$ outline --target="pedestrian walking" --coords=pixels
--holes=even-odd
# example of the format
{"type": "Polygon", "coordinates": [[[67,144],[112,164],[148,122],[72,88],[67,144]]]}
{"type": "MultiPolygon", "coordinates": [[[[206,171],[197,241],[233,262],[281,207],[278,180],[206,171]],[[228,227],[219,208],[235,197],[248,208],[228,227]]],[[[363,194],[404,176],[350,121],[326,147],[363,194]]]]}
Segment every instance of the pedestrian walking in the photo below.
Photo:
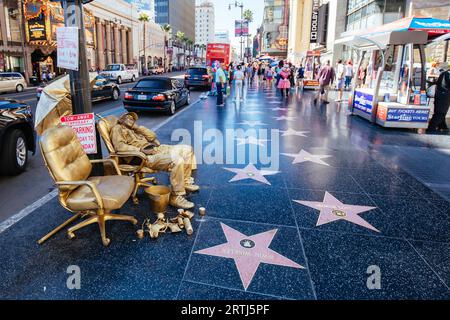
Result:
{"type": "Polygon", "coordinates": [[[248,64],[246,70],[247,83],[250,84],[252,83],[253,73],[253,68],[251,64],[248,64]]]}
{"type": "Polygon", "coordinates": [[[215,78],[217,94],[217,106],[224,106],[224,100],[223,91],[224,85],[226,82],[226,77],[221,65],[219,63],[216,71],[215,78]]]}
{"type": "Polygon", "coordinates": [[[448,69],[441,73],[436,83],[436,89],[434,99],[435,107],[434,114],[430,122],[427,132],[434,132],[439,131],[446,132],[450,131],[446,123],[446,116],[449,110],[450,104],[450,70],[448,69]]]}
{"type": "Polygon", "coordinates": [[[266,77],[267,81],[269,85],[272,85],[273,77],[273,70],[274,69],[270,68],[267,70],[266,77]]]}
{"type": "Polygon", "coordinates": [[[235,100],[239,100],[242,101],[243,99],[243,82],[245,77],[244,74],[241,69],[242,69],[240,65],[238,65],[234,75],[235,89],[235,100]]]}
{"type": "Polygon", "coordinates": [[[280,89],[282,96],[283,97],[287,97],[289,96],[290,86],[290,82],[289,78],[291,73],[289,67],[285,65],[279,74],[280,76],[280,80],[278,84],[278,89],[280,89]]]}
{"type": "Polygon", "coordinates": [[[335,71],[333,67],[331,66],[331,62],[328,60],[326,64],[321,70],[318,76],[320,86],[317,95],[314,100],[314,104],[315,103],[320,99],[323,103],[327,104],[329,103],[328,99],[328,95],[330,84],[334,81],[335,77],[335,71]]]}
{"type": "Polygon", "coordinates": [[[338,92],[338,97],[336,101],[337,102],[341,102],[342,100],[344,87],[345,85],[345,67],[342,59],[339,59],[337,62],[337,72],[336,74],[337,84],[336,84],[338,92]]]}
{"type": "Polygon", "coordinates": [[[305,73],[305,69],[302,64],[301,64],[297,71],[297,87],[302,88],[303,86],[304,77],[305,73]]]}
{"type": "Polygon", "coordinates": [[[295,70],[295,66],[290,62],[289,61],[290,77],[289,75],[290,85],[292,89],[295,88],[295,74],[296,74],[295,70]]]}
{"type": "Polygon", "coordinates": [[[354,70],[353,64],[351,60],[349,60],[346,65],[345,68],[345,90],[349,90],[353,77],[353,68],[354,70]]]}
{"type": "Polygon", "coordinates": [[[276,68],[276,84],[277,88],[279,84],[281,78],[280,73],[282,70],[284,66],[284,61],[280,61],[278,64],[278,66],[276,68]]]}

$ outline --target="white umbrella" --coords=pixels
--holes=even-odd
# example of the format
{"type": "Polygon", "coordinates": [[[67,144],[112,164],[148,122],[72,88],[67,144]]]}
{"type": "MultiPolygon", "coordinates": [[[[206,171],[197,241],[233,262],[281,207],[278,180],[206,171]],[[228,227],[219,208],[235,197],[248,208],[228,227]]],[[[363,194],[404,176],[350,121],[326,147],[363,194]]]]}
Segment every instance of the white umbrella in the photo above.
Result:
{"type": "MultiPolygon", "coordinates": [[[[44,131],[59,124],[60,124],[60,117],[72,114],[72,105],[70,89],[70,79],[68,74],[55,80],[45,87],[41,94],[36,110],[35,125],[36,132],[40,135],[42,135],[44,131]]],[[[97,73],[90,73],[90,83],[93,85],[97,76],[97,73]]]]}

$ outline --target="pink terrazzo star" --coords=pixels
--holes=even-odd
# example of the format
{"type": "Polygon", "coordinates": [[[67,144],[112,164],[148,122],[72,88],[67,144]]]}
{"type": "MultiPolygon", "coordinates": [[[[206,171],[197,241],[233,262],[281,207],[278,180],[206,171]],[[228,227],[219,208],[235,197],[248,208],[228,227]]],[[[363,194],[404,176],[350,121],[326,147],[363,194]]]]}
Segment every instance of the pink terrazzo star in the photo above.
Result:
{"type": "Polygon", "coordinates": [[[253,164],[249,164],[248,166],[243,169],[229,168],[224,168],[225,170],[236,173],[236,176],[232,178],[229,182],[234,182],[242,180],[251,179],[268,185],[272,185],[271,184],[265,177],[267,175],[274,175],[279,173],[278,171],[262,170],[258,170],[253,164]]]}
{"type": "Polygon", "coordinates": [[[294,202],[319,210],[320,210],[319,218],[316,226],[319,226],[340,220],[345,220],[350,222],[361,226],[374,231],[379,232],[376,228],[360,217],[359,214],[375,209],[377,207],[362,206],[354,205],[350,205],[344,204],[333,196],[330,193],[326,192],[323,202],[318,202],[304,201],[294,200],[294,202]]]}
{"type": "Polygon", "coordinates": [[[260,264],[264,263],[301,269],[304,269],[304,267],[270,249],[269,247],[274,237],[278,230],[276,229],[251,236],[247,236],[232,228],[222,223],[221,224],[222,228],[227,240],[227,243],[195,252],[199,254],[228,258],[234,260],[243,285],[245,290],[248,288],[260,264]]]}

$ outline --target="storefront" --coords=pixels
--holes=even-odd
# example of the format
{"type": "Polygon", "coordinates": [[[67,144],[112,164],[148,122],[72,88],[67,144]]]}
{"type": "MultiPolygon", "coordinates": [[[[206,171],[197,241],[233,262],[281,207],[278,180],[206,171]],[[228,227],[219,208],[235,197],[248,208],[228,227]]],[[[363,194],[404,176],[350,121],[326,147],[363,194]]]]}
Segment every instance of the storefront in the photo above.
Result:
{"type": "MultiPolygon", "coordinates": [[[[64,26],[64,12],[59,2],[53,2],[46,0],[24,0],[24,6],[25,26],[27,42],[31,50],[31,62],[33,75],[41,79],[43,74],[53,73],[55,76],[60,74],[64,71],[57,68],[56,51],[57,47],[56,38],[56,31],[58,27],[64,26]]],[[[89,11],[85,9],[86,41],[88,52],[94,50],[95,46],[95,21],[93,16],[89,11]]],[[[95,60],[95,54],[91,55],[95,60]]]]}
{"type": "Polygon", "coordinates": [[[398,128],[427,129],[431,112],[430,101],[427,96],[426,68],[425,45],[433,38],[440,34],[450,31],[450,22],[429,18],[407,18],[381,27],[375,30],[340,40],[358,51],[360,57],[356,77],[356,87],[349,102],[352,113],[384,127],[398,128]]]}

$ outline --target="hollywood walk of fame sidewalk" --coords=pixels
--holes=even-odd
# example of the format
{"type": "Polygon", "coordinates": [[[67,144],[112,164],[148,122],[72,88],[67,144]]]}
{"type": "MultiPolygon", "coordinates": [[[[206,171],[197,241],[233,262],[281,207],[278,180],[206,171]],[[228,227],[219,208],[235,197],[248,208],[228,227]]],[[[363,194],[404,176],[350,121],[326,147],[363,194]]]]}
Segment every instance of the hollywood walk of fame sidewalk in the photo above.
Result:
{"type": "MultiPolygon", "coordinates": [[[[271,159],[278,164],[275,169],[260,159],[238,163],[199,164],[195,182],[202,186],[201,192],[188,197],[199,206],[206,206],[207,216],[193,218],[194,234],[163,234],[156,242],[149,239],[137,240],[134,227],[120,222],[109,222],[107,232],[112,241],[108,248],[103,248],[96,226],[78,231],[76,240],[68,240],[63,231],[42,246],[35,244],[38,238],[66,219],[68,215],[55,198],[0,234],[0,299],[234,299],[238,300],[289,299],[450,299],[450,216],[449,203],[412,176],[392,154],[392,150],[406,148],[417,150],[432,146],[439,150],[450,148],[450,144],[439,137],[426,139],[411,132],[387,130],[371,126],[362,119],[348,116],[344,107],[335,104],[314,106],[311,102],[312,92],[296,93],[284,101],[274,89],[254,86],[245,90],[245,101],[241,103],[228,99],[225,107],[217,108],[213,97],[201,101],[157,131],[162,143],[170,143],[174,129],[184,128],[193,134],[195,122],[201,121],[204,130],[213,129],[280,130],[274,135],[233,138],[235,157],[242,151],[246,160],[253,151],[280,152],[271,159]],[[67,288],[67,267],[76,265],[81,269],[81,289],[72,291],[67,288]],[[372,270],[379,270],[381,274],[373,274],[372,270]]],[[[141,193],[141,204],[138,208],[129,203],[121,212],[136,215],[140,221],[151,216],[148,202],[141,193]]],[[[158,174],[158,181],[168,184],[167,174],[158,174]]],[[[204,140],[202,148],[212,143],[204,140]]],[[[168,215],[176,215],[175,210],[171,209],[168,215]]]]}

